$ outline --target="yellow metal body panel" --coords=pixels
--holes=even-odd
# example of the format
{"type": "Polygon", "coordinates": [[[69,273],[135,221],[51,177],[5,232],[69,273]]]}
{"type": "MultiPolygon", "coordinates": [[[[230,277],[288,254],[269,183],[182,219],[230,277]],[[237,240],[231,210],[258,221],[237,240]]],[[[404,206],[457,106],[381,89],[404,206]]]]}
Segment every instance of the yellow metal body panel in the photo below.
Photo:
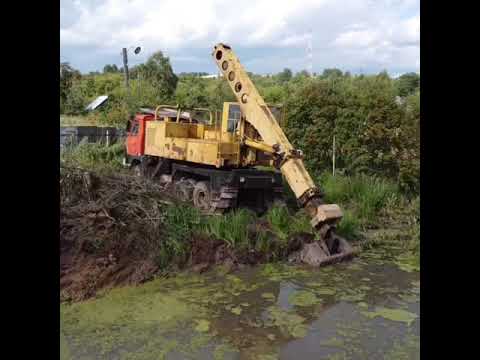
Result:
{"type": "Polygon", "coordinates": [[[227,166],[237,166],[240,161],[240,143],[236,137],[231,134],[220,134],[213,126],[201,124],[183,123],[159,121],[149,121],[146,126],[145,155],[157,156],[177,160],[188,161],[201,164],[212,165],[218,167],[227,166]]]}

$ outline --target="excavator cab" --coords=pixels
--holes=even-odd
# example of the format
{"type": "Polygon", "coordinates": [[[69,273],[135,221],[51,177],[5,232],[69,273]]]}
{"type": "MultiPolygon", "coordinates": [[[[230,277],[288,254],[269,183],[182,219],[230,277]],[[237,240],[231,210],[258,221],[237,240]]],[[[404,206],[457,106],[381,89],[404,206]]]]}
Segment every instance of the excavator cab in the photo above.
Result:
{"type": "MultiPolygon", "coordinates": [[[[242,113],[240,108],[240,104],[236,102],[225,102],[223,106],[222,132],[226,132],[233,133],[240,131],[241,128],[240,125],[242,119],[242,113]]],[[[283,124],[285,115],[284,106],[281,104],[266,104],[272,113],[279,124],[283,124]]]]}

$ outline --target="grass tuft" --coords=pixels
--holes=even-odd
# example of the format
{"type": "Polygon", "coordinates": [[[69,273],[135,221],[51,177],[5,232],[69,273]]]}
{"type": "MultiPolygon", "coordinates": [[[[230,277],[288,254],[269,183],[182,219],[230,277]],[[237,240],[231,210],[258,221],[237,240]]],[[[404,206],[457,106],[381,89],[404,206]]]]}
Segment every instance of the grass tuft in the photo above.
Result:
{"type": "Polygon", "coordinates": [[[343,208],[347,208],[351,209],[351,214],[347,215],[348,219],[343,226],[351,230],[355,223],[352,218],[357,217],[356,225],[367,227],[373,225],[377,219],[380,212],[385,206],[394,206],[400,197],[400,192],[398,186],[390,181],[371,176],[361,175],[347,177],[340,175],[333,176],[328,173],[324,173],[319,177],[318,182],[325,194],[325,200],[329,203],[337,203],[343,208]]]}
{"type": "Polygon", "coordinates": [[[246,209],[238,209],[235,211],[230,212],[222,216],[213,216],[207,217],[203,227],[203,232],[207,234],[207,235],[226,242],[230,247],[241,248],[248,246],[248,226],[254,222],[254,214],[246,209]]]}
{"type": "Polygon", "coordinates": [[[60,160],[63,165],[83,168],[89,170],[94,170],[98,172],[105,172],[117,170],[122,168],[122,164],[125,147],[123,143],[117,143],[109,146],[99,143],[81,143],[75,146],[68,146],[62,149],[61,152],[60,160]]]}
{"type": "Polygon", "coordinates": [[[343,217],[337,227],[337,233],[341,236],[348,240],[353,240],[358,238],[359,236],[360,223],[357,217],[349,210],[344,210],[343,217]]]}

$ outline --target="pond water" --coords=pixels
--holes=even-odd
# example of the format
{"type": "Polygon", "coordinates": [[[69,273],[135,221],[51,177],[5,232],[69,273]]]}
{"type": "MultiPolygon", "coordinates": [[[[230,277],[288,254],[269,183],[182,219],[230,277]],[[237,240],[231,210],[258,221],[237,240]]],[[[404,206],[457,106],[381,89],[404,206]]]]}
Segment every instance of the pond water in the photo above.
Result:
{"type": "Polygon", "coordinates": [[[225,275],[221,267],[201,275],[184,273],[168,279],[158,279],[140,286],[112,290],[97,299],[61,306],[61,358],[89,359],[297,359],[419,359],[420,297],[419,272],[400,256],[392,255],[396,249],[364,252],[353,261],[318,269],[284,264],[268,264],[225,275]]]}

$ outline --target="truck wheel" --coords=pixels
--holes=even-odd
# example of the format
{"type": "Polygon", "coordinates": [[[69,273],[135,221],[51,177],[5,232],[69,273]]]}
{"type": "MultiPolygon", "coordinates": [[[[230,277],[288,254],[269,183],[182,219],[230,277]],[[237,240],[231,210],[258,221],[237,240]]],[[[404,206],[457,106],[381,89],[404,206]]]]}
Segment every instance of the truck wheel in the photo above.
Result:
{"type": "Polygon", "coordinates": [[[133,174],[137,177],[141,177],[143,176],[143,172],[142,165],[139,163],[136,164],[132,166],[133,174]]]}
{"type": "Polygon", "coordinates": [[[194,187],[193,194],[193,200],[194,206],[202,210],[207,211],[210,209],[211,205],[211,193],[208,185],[207,182],[201,181],[202,182],[197,182],[194,187]]]}
{"type": "Polygon", "coordinates": [[[187,202],[191,201],[192,197],[192,188],[190,184],[185,181],[180,181],[175,184],[175,194],[176,196],[180,201],[187,202]]]}

